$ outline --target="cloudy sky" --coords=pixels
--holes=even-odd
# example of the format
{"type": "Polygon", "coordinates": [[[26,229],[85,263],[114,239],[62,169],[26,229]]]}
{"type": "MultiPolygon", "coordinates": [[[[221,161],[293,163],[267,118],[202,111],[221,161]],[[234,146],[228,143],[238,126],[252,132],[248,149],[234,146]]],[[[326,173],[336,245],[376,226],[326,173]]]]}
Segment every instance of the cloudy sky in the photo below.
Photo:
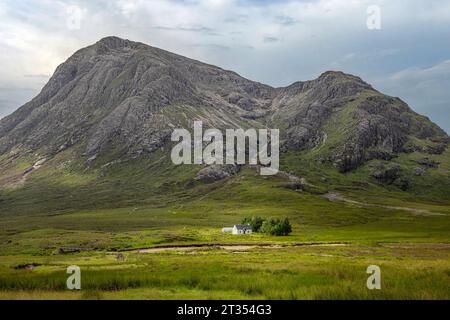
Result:
{"type": "Polygon", "coordinates": [[[295,81],[313,79],[326,70],[340,70],[358,75],[385,93],[403,98],[416,111],[428,116],[450,133],[450,0],[249,0],[82,0],[78,1],[48,0],[1,0],[0,7],[0,118],[10,113],[37,94],[59,64],[65,61],[73,52],[106,36],[113,35],[145,43],[236,71],[245,77],[275,86],[285,86],[295,81]],[[380,29],[377,28],[377,14],[376,7],[380,10],[380,29]]]}

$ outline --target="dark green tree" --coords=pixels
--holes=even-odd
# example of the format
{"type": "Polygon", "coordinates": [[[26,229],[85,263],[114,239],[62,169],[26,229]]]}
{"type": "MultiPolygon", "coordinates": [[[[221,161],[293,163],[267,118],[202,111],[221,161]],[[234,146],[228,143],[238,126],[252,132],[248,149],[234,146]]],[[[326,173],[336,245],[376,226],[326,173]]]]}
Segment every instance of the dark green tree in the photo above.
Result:
{"type": "Polygon", "coordinates": [[[283,219],[278,218],[276,219],[272,218],[264,221],[260,229],[260,232],[271,235],[278,236],[286,236],[290,233],[292,232],[292,227],[288,219],[289,218],[281,218],[283,219]]]}
{"type": "Polygon", "coordinates": [[[251,226],[254,233],[255,232],[259,232],[264,221],[264,219],[258,216],[255,216],[251,217],[247,217],[242,220],[242,224],[247,224],[251,226]]]}
{"type": "Polygon", "coordinates": [[[281,219],[281,235],[282,235],[286,236],[292,232],[292,227],[287,217],[281,219]]]}

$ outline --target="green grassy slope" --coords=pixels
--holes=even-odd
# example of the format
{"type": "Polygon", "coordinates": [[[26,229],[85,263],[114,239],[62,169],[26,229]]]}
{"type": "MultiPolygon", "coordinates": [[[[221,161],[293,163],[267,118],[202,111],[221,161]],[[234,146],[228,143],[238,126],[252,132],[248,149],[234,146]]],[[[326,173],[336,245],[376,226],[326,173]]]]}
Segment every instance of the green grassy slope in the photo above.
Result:
{"type": "MultiPolygon", "coordinates": [[[[334,167],[320,164],[307,152],[282,154],[282,169],[306,178],[310,184],[302,192],[289,189],[285,177],[260,177],[254,168],[244,168],[234,177],[209,184],[194,181],[193,177],[200,168],[196,166],[172,166],[167,157],[168,150],[159,150],[151,158],[111,162],[118,158],[113,154],[97,160],[88,168],[75,156],[76,150],[68,149],[27,176],[25,184],[0,188],[0,298],[201,298],[251,298],[313,299],[330,298],[342,299],[401,298],[448,299],[450,207],[448,176],[450,153],[427,156],[441,164],[437,169],[427,169],[425,176],[410,175],[421,153],[402,154],[393,161],[402,165],[402,173],[411,179],[411,187],[405,192],[395,185],[382,185],[369,176],[373,161],[348,174],[341,174],[334,167]],[[293,234],[287,237],[273,237],[257,234],[245,238],[221,234],[220,229],[240,222],[243,217],[252,215],[269,217],[288,216],[293,225],[293,234]],[[213,247],[191,252],[180,251],[143,254],[127,250],[167,245],[234,244],[283,244],[289,246],[276,249],[254,248],[238,253],[213,247]],[[83,291],[76,293],[65,290],[65,266],[79,264],[83,271],[83,291]],[[384,286],[381,292],[368,291],[365,287],[365,269],[370,263],[382,266],[384,286]],[[331,202],[323,196],[328,192],[337,192],[350,199],[370,206],[347,202],[331,202]],[[63,247],[83,248],[87,251],[64,255],[58,254],[58,249],[63,247]],[[345,247],[295,246],[313,243],[341,243],[345,247]],[[426,214],[385,207],[386,205],[425,210],[432,214],[426,214]],[[38,264],[33,270],[17,268],[28,264],[38,264]],[[123,251],[124,261],[116,259],[116,251],[123,251]]],[[[12,162],[2,158],[6,174],[19,173],[34,163],[30,158],[12,162]]]]}
{"type": "MultiPolygon", "coordinates": [[[[262,177],[252,168],[243,168],[237,176],[210,184],[196,182],[192,178],[200,168],[196,166],[185,166],[173,167],[167,160],[165,152],[158,152],[153,158],[143,161],[132,160],[105,167],[93,167],[84,173],[79,170],[77,162],[63,166],[50,162],[29,176],[24,186],[0,190],[0,219],[1,233],[0,250],[10,253],[20,253],[22,249],[34,254],[50,254],[61,246],[76,246],[107,250],[149,246],[157,244],[235,241],[234,237],[226,238],[219,232],[221,227],[238,223],[243,217],[252,215],[271,216],[288,216],[294,226],[294,234],[287,238],[262,238],[266,241],[310,242],[321,241],[352,241],[368,243],[394,241],[448,242],[450,203],[445,197],[433,200],[439,193],[420,195],[412,191],[404,192],[395,186],[383,187],[375,181],[366,180],[365,166],[353,173],[342,175],[332,168],[318,169],[311,165],[300,165],[302,154],[285,154],[283,160],[287,169],[307,179],[312,185],[302,192],[292,190],[286,187],[287,181],[281,177],[262,177]],[[328,191],[339,192],[350,199],[373,204],[369,207],[351,203],[329,201],[322,195],[328,191]],[[423,209],[440,215],[426,215],[384,207],[384,205],[423,209]]],[[[53,160],[67,164],[71,157],[68,152],[53,160]]],[[[251,241],[262,241],[260,237],[255,236],[251,241]]]]}

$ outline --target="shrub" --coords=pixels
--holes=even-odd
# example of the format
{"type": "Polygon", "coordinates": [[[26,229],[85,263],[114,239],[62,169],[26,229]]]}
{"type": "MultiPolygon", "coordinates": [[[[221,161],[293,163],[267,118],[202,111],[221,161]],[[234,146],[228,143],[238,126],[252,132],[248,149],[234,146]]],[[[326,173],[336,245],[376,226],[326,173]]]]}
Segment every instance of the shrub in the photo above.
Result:
{"type": "Polygon", "coordinates": [[[292,227],[288,219],[289,218],[276,218],[264,219],[260,217],[248,217],[243,219],[242,223],[251,225],[254,232],[259,232],[271,235],[278,236],[286,236],[292,232],[292,227]]]}
{"type": "Polygon", "coordinates": [[[247,217],[242,220],[242,224],[247,224],[251,226],[254,233],[255,232],[259,232],[260,229],[264,221],[264,219],[258,216],[254,216],[252,217],[247,217]]]}

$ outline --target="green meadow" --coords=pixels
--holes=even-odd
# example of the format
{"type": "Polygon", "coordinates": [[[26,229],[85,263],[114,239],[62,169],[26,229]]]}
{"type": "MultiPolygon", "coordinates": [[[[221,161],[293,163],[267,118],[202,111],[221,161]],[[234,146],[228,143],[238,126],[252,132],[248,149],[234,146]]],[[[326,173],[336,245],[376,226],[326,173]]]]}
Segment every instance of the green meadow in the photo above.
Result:
{"type": "MultiPolygon", "coordinates": [[[[347,175],[340,174],[333,169],[315,165],[313,161],[297,161],[310,155],[283,154],[284,169],[306,178],[309,183],[303,191],[292,190],[284,177],[260,177],[254,168],[243,168],[238,175],[215,183],[204,184],[191,179],[198,167],[171,167],[161,151],[148,161],[130,161],[107,166],[93,165],[90,170],[82,171],[68,150],[28,176],[24,185],[3,187],[0,192],[0,299],[450,299],[450,192],[448,153],[436,156],[442,165],[437,169],[430,169],[422,179],[411,176],[411,188],[407,193],[394,185],[382,186],[366,177],[371,163],[347,175]],[[244,217],[256,215],[266,217],[288,217],[293,226],[293,233],[285,238],[258,234],[235,236],[221,233],[221,228],[240,223],[244,217]],[[81,269],[81,291],[66,289],[66,267],[77,264],[81,269]],[[376,265],[381,268],[382,290],[369,290],[366,286],[368,265],[376,265]],[[331,191],[342,197],[331,202],[327,197],[331,191]],[[444,177],[439,184],[433,183],[435,176],[444,177]],[[156,250],[138,251],[151,248],[160,248],[156,250]]],[[[18,163],[12,166],[3,165],[8,175],[27,167],[27,163],[18,163]]],[[[414,165],[411,156],[396,159],[406,167],[414,165]]],[[[8,159],[2,158],[0,162],[8,163],[8,159]]]]}
{"type": "Polygon", "coordinates": [[[311,247],[256,248],[246,251],[232,251],[215,248],[208,248],[191,251],[175,251],[145,254],[133,252],[123,253],[124,261],[117,261],[117,253],[99,252],[58,256],[10,256],[2,257],[1,267],[0,298],[77,299],[449,299],[449,283],[448,248],[437,245],[354,245],[340,247],[317,246],[311,247]],[[368,290],[366,286],[366,267],[375,263],[382,269],[382,290],[368,290]],[[78,265],[81,269],[81,291],[67,291],[65,268],[69,265],[78,265]],[[38,266],[31,270],[17,270],[13,268],[17,263],[32,262],[38,266]]]}

